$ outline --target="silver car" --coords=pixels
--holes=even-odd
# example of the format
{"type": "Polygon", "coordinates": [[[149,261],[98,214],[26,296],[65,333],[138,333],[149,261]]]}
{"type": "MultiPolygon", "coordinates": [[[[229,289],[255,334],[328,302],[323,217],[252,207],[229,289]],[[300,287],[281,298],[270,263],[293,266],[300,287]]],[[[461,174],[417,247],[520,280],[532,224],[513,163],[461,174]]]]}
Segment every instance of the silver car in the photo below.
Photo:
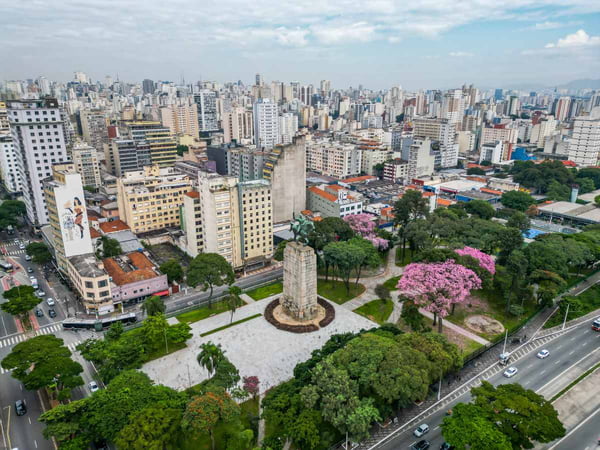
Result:
{"type": "Polygon", "coordinates": [[[503,374],[505,377],[510,378],[517,374],[518,370],[516,367],[511,367],[507,369],[503,374]]]}

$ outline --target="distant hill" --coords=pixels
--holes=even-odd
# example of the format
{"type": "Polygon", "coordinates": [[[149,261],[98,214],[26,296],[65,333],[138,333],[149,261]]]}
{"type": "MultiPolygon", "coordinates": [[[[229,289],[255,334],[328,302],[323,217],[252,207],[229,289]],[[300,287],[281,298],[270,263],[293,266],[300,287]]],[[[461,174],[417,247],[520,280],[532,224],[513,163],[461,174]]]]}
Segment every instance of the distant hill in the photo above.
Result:
{"type": "Polygon", "coordinates": [[[575,89],[573,90],[582,89],[600,89],[600,79],[583,79],[581,80],[575,80],[558,86],[558,88],[575,89]]]}

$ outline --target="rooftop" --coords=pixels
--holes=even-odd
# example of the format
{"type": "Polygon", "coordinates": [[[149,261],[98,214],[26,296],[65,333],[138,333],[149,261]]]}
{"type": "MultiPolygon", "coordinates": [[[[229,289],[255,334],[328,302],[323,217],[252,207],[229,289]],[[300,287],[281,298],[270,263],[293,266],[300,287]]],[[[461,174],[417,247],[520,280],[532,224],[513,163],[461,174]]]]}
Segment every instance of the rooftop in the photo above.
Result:
{"type": "Polygon", "coordinates": [[[108,222],[100,223],[99,225],[102,232],[104,234],[112,233],[120,231],[129,230],[130,228],[126,223],[121,220],[115,220],[108,222]]]}
{"type": "Polygon", "coordinates": [[[160,276],[151,268],[155,266],[142,252],[134,252],[126,255],[126,257],[106,258],[103,261],[105,270],[110,276],[116,285],[120,286],[140,281],[151,279],[160,276]]]}
{"type": "Polygon", "coordinates": [[[77,271],[82,277],[86,277],[90,278],[99,277],[105,275],[105,271],[101,267],[100,261],[96,258],[95,254],[92,253],[88,254],[74,256],[69,258],[70,263],[77,271]]]}
{"type": "Polygon", "coordinates": [[[311,186],[313,187],[308,188],[308,190],[317,195],[329,201],[334,202],[338,200],[338,198],[334,195],[327,192],[315,186],[311,186]]]}

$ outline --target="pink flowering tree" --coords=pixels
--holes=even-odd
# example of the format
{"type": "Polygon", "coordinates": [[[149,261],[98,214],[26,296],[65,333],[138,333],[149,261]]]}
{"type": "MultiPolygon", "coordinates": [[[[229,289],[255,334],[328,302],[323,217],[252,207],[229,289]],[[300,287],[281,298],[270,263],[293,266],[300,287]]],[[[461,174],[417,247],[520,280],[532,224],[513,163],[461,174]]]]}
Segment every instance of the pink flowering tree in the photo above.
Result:
{"type": "Polygon", "coordinates": [[[488,271],[491,275],[495,275],[495,262],[491,256],[475,248],[466,246],[462,249],[455,250],[455,253],[462,256],[469,256],[473,258],[478,261],[480,267],[488,271]]]}
{"type": "Polygon", "coordinates": [[[401,295],[409,298],[417,305],[434,314],[434,326],[438,318],[438,332],[442,333],[442,319],[447,316],[452,305],[462,303],[473,289],[479,289],[481,285],[481,280],[474,272],[451,259],[441,263],[413,263],[406,266],[402,276],[397,285],[401,295]]]}
{"type": "Polygon", "coordinates": [[[351,228],[356,233],[365,239],[369,240],[373,245],[376,248],[383,251],[387,249],[389,245],[389,241],[376,235],[376,224],[372,219],[372,215],[362,213],[360,214],[353,214],[345,216],[343,219],[351,228]]]}
{"type": "Polygon", "coordinates": [[[256,396],[259,392],[259,383],[260,385],[259,378],[256,376],[250,376],[246,377],[243,377],[243,390],[247,392],[248,394],[252,395],[253,398],[257,397],[256,396]]]}

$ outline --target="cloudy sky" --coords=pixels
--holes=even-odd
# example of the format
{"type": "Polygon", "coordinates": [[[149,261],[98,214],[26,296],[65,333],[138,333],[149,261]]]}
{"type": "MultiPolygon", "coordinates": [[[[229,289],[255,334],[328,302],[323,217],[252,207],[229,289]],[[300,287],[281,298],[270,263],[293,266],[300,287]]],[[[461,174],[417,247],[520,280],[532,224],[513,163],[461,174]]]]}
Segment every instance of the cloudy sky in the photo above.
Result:
{"type": "Polygon", "coordinates": [[[329,78],[335,88],[361,84],[376,89],[397,85],[409,88],[450,88],[466,82],[485,87],[531,85],[554,85],[581,78],[600,78],[600,0],[305,0],[299,1],[277,0],[144,0],[0,0],[0,79],[34,78],[41,75],[63,81],[71,79],[74,71],[84,71],[94,79],[103,79],[106,74],[132,82],[147,78],[157,80],[179,80],[183,74],[186,80],[252,81],[257,71],[267,80],[313,82],[329,78]]]}

